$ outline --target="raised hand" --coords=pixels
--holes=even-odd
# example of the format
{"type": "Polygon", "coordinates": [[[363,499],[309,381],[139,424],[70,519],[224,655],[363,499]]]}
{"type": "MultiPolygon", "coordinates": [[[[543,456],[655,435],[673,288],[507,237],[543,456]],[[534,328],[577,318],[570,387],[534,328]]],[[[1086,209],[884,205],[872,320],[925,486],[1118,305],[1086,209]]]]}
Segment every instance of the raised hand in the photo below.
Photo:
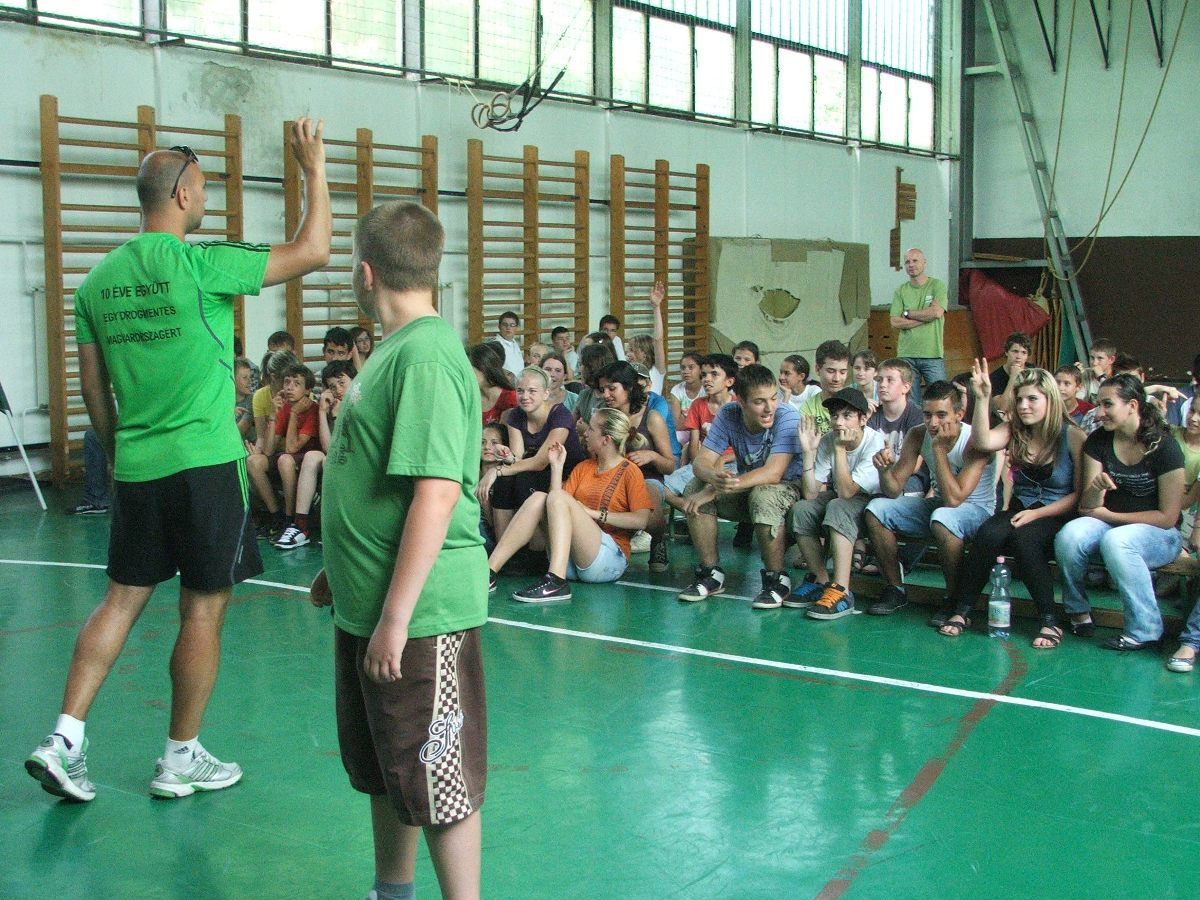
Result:
{"type": "Polygon", "coordinates": [[[325,169],[325,150],[323,140],[323,120],[314,121],[309,117],[301,117],[294,122],[289,142],[292,153],[306,175],[325,169]]]}
{"type": "Polygon", "coordinates": [[[986,359],[975,359],[972,363],[971,387],[977,401],[987,401],[991,394],[992,388],[986,359]]]}
{"type": "Polygon", "coordinates": [[[650,293],[650,302],[656,308],[660,306],[665,298],[666,294],[665,285],[660,281],[656,281],[650,293]]]}
{"type": "Polygon", "coordinates": [[[802,416],[798,431],[798,438],[801,446],[807,455],[815,454],[819,446],[821,438],[816,418],[812,416],[802,416]]]}

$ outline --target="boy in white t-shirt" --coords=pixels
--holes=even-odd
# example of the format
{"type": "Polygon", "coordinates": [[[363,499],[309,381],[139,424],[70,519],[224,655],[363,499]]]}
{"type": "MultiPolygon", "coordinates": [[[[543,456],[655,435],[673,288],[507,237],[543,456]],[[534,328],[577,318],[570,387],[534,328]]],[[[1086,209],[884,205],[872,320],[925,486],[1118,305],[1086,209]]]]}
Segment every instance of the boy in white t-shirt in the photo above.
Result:
{"type": "Polygon", "coordinates": [[[810,618],[833,619],[854,613],[854,598],[849,585],[854,544],[862,530],[862,515],[872,495],[879,491],[879,473],[871,460],[884,447],[884,436],[866,425],[870,407],[858,388],[843,388],[823,402],[831,418],[831,430],[822,437],[815,420],[808,416],[801,421],[799,436],[805,455],[802,483],[803,498],[791,508],[792,530],[809,574],[782,603],[792,608],[807,608],[810,618]],[[833,579],[829,578],[822,538],[826,530],[834,563],[833,579]]]}

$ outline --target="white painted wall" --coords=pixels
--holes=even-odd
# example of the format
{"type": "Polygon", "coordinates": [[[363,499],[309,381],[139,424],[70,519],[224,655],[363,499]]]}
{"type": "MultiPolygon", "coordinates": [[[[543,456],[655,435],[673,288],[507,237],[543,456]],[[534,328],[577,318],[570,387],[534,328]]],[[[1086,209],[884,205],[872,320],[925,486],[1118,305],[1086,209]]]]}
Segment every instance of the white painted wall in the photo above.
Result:
{"type": "MultiPolygon", "coordinates": [[[[1062,145],[1057,167],[1056,194],[1065,229],[1070,236],[1088,234],[1100,216],[1114,138],[1117,147],[1110,199],[1129,166],[1165,74],[1155,54],[1146,4],[1138,0],[1121,0],[1113,5],[1111,67],[1105,70],[1088,3],[1061,3],[1059,72],[1052,73],[1032,3],[1008,1],[1046,153],[1052,166],[1067,82],[1062,145]],[[1071,6],[1077,6],[1071,69],[1065,67],[1071,6]],[[1119,132],[1116,116],[1124,82],[1124,95],[1119,132]],[[1123,79],[1124,58],[1128,46],[1128,69],[1123,79]],[[1132,32],[1127,31],[1132,3],[1132,32]]],[[[1200,128],[1197,121],[1196,83],[1200,78],[1200,9],[1193,3],[1185,21],[1181,40],[1146,141],[1124,189],[1100,227],[1100,236],[1173,236],[1200,234],[1200,128]]],[[[1035,198],[1024,159],[1011,91],[998,76],[976,78],[974,178],[975,235],[990,238],[1038,236],[1042,233],[1035,198]]],[[[981,8],[976,37],[980,62],[996,59],[981,8]]],[[[1183,4],[1168,2],[1164,32],[1169,53],[1178,27],[1183,4]]]]}
{"type": "MultiPolygon", "coordinates": [[[[378,141],[414,145],[425,132],[439,136],[441,190],[466,190],[466,140],[481,136],[489,153],[518,155],[523,144],[536,144],[544,158],[568,159],[579,148],[591,152],[593,197],[608,198],[608,154],[623,153],[631,166],[647,166],[664,157],[683,170],[704,162],[711,166],[711,233],[779,238],[828,238],[870,244],[874,302],[886,303],[903,276],[887,266],[888,233],[894,222],[895,166],[918,188],[918,221],[903,224],[903,243],[926,248],[932,273],[945,272],[948,241],[948,186],[953,163],[909,156],[553,102],[543,104],[515,135],[478,130],[470,123],[471,95],[447,87],[179,47],[155,49],[130,41],[7,24],[0,31],[0,58],[9,61],[8,84],[0,94],[0,159],[34,161],[40,158],[38,99],[43,92],[58,96],[61,114],[131,121],[139,104],[155,105],[161,123],[218,128],[225,112],[241,115],[245,133],[244,168],[247,175],[282,177],[282,121],[303,114],[323,117],[330,135],[350,136],[356,127],[372,127],[378,141]]],[[[0,165],[0,377],[16,411],[37,407],[45,378],[41,196],[38,170],[0,165]]],[[[464,199],[443,197],[439,209],[447,228],[448,252],[441,278],[453,284],[447,318],[466,334],[466,212],[464,199]]],[[[245,239],[283,241],[283,196],[279,188],[247,184],[245,239]]],[[[261,355],[267,335],[284,324],[282,289],[247,303],[247,349],[252,358],[261,355]]],[[[593,213],[592,322],[607,309],[607,208],[596,206],[593,213]]],[[[49,440],[47,416],[35,412],[26,417],[24,439],[30,444],[49,440]]],[[[113,202],[132,202],[132,185],[127,194],[115,192],[113,202]]],[[[0,465],[0,473],[16,470],[12,463],[0,465]]]]}

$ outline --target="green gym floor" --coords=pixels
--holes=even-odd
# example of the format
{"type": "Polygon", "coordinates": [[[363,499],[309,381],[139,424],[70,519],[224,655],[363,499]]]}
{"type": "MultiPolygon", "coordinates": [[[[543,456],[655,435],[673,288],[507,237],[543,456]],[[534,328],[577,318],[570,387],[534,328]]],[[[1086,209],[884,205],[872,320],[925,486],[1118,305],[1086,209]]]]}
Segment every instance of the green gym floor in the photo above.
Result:
{"type": "MultiPolygon", "coordinates": [[[[488,897],[1194,897],[1200,830],[1193,754],[1200,750],[1200,706],[1195,679],[1164,670],[1164,650],[1120,655],[1099,649],[1108,629],[1046,653],[1030,649],[1031,621],[1020,621],[1009,644],[974,631],[952,641],[925,626],[926,608],[910,607],[889,618],[857,616],[819,623],[794,610],[751,611],[746,598],[758,589],[757,565],[746,552],[726,552],[731,595],[691,606],[674,599],[694,563],[691,547],[672,545],[672,572],[651,576],[638,556],[619,586],[577,586],[571,603],[530,608],[507,598],[529,579],[503,578],[484,633],[490,716],[490,776],[484,815],[483,878],[488,897]]],[[[373,877],[367,805],[348,786],[338,758],[332,708],[330,616],[309,606],[303,589],[322,562],[315,545],[283,554],[263,545],[266,573],[237,589],[227,618],[222,672],[203,731],[205,746],[245,768],[245,780],[231,790],[173,801],[153,800],[146,789],[165,734],[169,696],[167,661],[176,625],[175,584],[162,585],[136,628],[89,718],[90,771],[99,795],[88,805],[57,801],[27,776],[22,761],[53,725],[75,633],[103,592],[108,518],[64,516],[78,492],[49,490],[50,513],[41,513],[28,487],[0,486],[0,805],[0,897],[363,897],[373,877]]],[[[437,896],[432,868],[422,846],[417,875],[418,894],[437,896]]]]}

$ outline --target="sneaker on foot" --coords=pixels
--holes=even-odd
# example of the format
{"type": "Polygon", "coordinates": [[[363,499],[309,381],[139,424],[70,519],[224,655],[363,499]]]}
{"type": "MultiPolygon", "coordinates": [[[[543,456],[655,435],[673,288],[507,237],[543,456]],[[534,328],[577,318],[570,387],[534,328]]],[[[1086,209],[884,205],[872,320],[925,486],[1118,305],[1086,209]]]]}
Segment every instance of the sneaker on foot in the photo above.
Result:
{"type": "Polygon", "coordinates": [[[637,531],[631,539],[631,554],[640,554],[649,552],[652,544],[651,537],[647,531],[637,531]]]}
{"type": "Polygon", "coordinates": [[[572,592],[568,582],[552,573],[546,573],[542,580],[531,586],[513,593],[512,597],[515,601],[530,603],[538,603],[565,600],[571,600],[572,592]]]}
{"type": "Polygon", "coordinates": [[[789,596],[791,589],[790,577],[785,572],[765,570],[761,570],[762,588],[760,592],[751,602],[751,607],[755,609],[771,609],[780,607],[785,598],[789,596]]]}
{"type": "Polygon", "coordinates": [[[656,538],[652,538],[649,551],[649,560],[648,567],[651,572],[665,572],[669,567],[669,561],[665,536],[661,536],[656,538]]]}
{"type": "Polygon", "coordinates": [[[256,536],[261,539],[265,539],[274,544],[288,527],[287,522],[279,522],[272,519],[259,525],[256,529],[256,536]]]}
{"type": "Polygon", "coordinates": [[[77,752],[73,752],[61,735],[54,733],[41,742],[25,761],[25,768],[30,775],[40,782],[44,790],[57,796],[82,802],[91,801],[95,796],[95,788],[88,777],[86,764],[87,738],[83,741],[77,752]]]}
{"type": "Polygon", "coordinates": [[[243,771],[237,763],[222,763],[205,750],[193,751],[190,762],[183,771],[167,768],[164,759],[157,760],[155,775],[150,784],[150,792],[153,796],[165,798],[176,798],[188,796],[198,791],[214,791],[229,787],[240,781],[243,771]]]}
{"type": "Polygon", "coordinates": [[[867,611],[869,615],[890,615],[909,604],[906,592],[893,585],[886,585],[878,600],[868,606],[867,611]]]}
{"type": "Polygon", "coordinates": [[[696,566],[694,581],[678,595],[678,600],[686,602],[696,602],[713,595],[723,593],[725,582],[725,572],[718,566],[709,567],[703,566],[696,566]]]}
{"type": "Polygon", "coordinates": [[[107,514],[109,511],[109,507],[105,505],[98,505],[87,502],[83,502],[70,509],[68,515],[96,515],[107,514]]]}
{"type": "Polygon", "coordinates": [[[289,525],[273,543],[276,548],[282,550],[294,549],[305,545],[309,543],[309,537],[305,532],[295,525],[289,525]]]}
{"type": "Polygon", "coordinates": [[[807,611],[807,617],[824,620],[836,619],[854,613],[854,594],[846,588],[832,582],[825,586],[820,598],[807,611]]]}
{"type": "Polygon", "coordinates": [[[823,592],[825,585],[817,581],[814,575],[810,573],[782,600],[782,605],[791,608],[808,608],[812,606],[823,592]]]}

